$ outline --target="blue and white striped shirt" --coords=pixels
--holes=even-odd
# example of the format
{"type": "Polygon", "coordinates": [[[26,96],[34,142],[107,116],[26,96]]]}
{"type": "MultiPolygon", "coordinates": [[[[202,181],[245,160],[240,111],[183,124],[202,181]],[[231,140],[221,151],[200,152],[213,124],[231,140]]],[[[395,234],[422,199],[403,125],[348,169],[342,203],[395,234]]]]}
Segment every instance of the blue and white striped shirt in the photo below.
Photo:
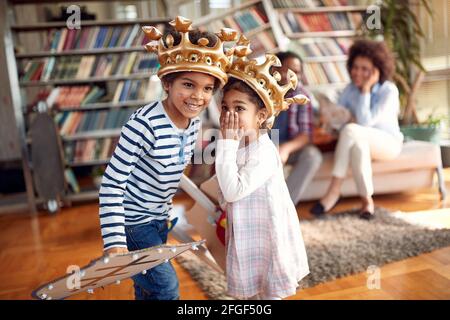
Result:
{"type": "Polygon", "coordinates": [[[104,174],[99,194],[100,216],[101,229],[105,250],[114,247],[127,247],[125,231],[125,225],[134,225],[147,223],[155,219],[160,220],[167,219],[172,206],[172,199],[178,188],[181,176],[193,153],[200,125],[199,117],[191,119],[188,128],[183,130],[177,128],[166,113],[162,103],[156,102],[139,109],[132,115],[127,123],[122,127],[121,136],[104,174]]]}

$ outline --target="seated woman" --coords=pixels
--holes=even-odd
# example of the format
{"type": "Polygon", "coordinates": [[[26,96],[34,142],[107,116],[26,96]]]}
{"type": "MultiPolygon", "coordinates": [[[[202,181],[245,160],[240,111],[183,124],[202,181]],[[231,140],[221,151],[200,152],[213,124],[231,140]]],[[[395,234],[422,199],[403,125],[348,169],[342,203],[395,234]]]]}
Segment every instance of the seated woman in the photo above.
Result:
{"type": "Polygon", "coordinates": [[[373,189],[371,160],[390,160],[396,158],[401,152],[403,141],[403,136],[399,129],[398,117],[400,105],[399,98],[399,92],[395,84],[390,81],[395,69],[394,58],[385,43],[366,40],[361,40],[354,43],[350,50],[347,66],[352,82],[344,90],[339,99],[339,103],[350,110],[354,119],[354,123],[346,124],[340,132],[335,152],[331,183],[325,195],[311,208],[311,213],[315,215],[321,215],[331,210],[339,200],[341,184],[347,173],[350,164],[353,176],[362,201],[360,217],[366,219],[372,218],[374,214],[373,189]]]}

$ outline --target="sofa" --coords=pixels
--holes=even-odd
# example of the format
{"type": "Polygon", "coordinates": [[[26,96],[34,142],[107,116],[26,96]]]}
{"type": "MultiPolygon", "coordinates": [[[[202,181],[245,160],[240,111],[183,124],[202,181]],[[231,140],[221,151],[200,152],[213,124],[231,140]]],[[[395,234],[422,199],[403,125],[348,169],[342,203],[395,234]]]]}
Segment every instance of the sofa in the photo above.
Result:
{"type": "MultiPolygon", "coordinates": [[[[390,161],[375,161],[372,163],[374,187],[375,195],[395,193],[430,187],[434,185],[434,178],[437,177],[438,189],[443,200],[446,196],[445,184],[443,176],[442,160],[439,146],[430,142],[418,141],[409,141],[404,143],[402,151],[399,157],[390,161]]],[[[323,154],[323,161],[319,170],[310,185],[302,196],[301,201],[317,200],[323,196],[327,189],[330,182],[334,156],[333,152],[327,152],[323,154]]],[[[345,197],[358,196],[356,188],[350,168],[343,183],[341,195],[345,197]]],[[[286,176],[289,173],[290,169],[287,165],[285,172],[286,176]]]]}

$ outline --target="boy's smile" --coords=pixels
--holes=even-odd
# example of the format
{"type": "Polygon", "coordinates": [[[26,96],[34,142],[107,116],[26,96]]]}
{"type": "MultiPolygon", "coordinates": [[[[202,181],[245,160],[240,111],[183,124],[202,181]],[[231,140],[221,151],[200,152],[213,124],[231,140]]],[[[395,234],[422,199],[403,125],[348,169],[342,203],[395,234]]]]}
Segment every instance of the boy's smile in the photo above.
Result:
{"type": "Polygon", "coordinates": [[[168,95],[167,99],[162,102],[169,116],[176,126],[180,128],[186,128],[189,123],[189,119],[196,117],[208,106],[214,92],[215,78],[209,75],[197,72],[182,72],[170,83],[163,82],[164,88],[167,91],[168,95]]]}

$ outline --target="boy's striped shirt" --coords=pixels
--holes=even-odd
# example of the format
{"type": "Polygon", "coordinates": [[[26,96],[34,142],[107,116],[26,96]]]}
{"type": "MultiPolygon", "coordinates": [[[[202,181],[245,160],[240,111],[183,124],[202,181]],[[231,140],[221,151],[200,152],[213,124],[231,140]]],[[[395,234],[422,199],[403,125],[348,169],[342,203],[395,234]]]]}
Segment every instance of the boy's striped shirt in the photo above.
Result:
{"type": "Polygon", "coordinates": [[[191,119],[188,129],[180,130],[174,125],[166,113],[161,102],[155,102],[137,110],[122,128],[120,138],[104,174],[99,194],[101,231],[105,250],[114,247],[126,247],[125,225],[133,225],[147,223],[154,219],[167,219],[172,206],[172,199],[178,188],[181,176],[193,153],[200,125],[200,118],[191,119]]]}

